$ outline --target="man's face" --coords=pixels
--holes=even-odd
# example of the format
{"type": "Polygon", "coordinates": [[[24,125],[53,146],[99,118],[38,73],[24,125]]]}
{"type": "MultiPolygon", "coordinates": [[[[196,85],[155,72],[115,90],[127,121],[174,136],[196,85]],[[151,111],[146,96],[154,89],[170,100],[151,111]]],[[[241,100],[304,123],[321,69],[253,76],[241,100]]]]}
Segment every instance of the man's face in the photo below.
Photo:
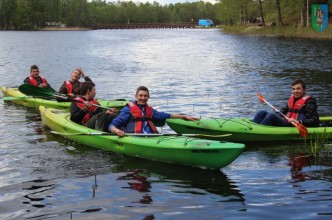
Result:
{"type": "Polygon", "coordinates": [[[94,99],[94,98],[96,95],[96,90],[94,86],[90,91],[89,89],[86,96],[88,96],[86,98],[90,99],[88,100],[94,99]]]}
{"type": "Polygon", "coordinates": [[[32,77],[36,77],[39,76],[39,69],[32,69],[30,73],[32,77]]]}
{"type": "Polygon", "coordinates": [[[135,97],[137,101],[138,104],[142,105],[146,105],[148,101],[149,97],[150,99],[148,91],[146,91],[140,90],[136,95],[135,97]]]}
{"type": "Polygon", "coordinates": [[[75,70],[71,73],[71,77],[72,81],[76,81],[80,79],[81,74],[79,70],[75,70]]]}
{"type": "Polygon", "coordinates": [[[294,84],[296,85],[292,86],[292,94],[293,94],[295,98],[302,98],[304,96],[305,92],[305,91],[302,86],[302,84],[294,84]]]}

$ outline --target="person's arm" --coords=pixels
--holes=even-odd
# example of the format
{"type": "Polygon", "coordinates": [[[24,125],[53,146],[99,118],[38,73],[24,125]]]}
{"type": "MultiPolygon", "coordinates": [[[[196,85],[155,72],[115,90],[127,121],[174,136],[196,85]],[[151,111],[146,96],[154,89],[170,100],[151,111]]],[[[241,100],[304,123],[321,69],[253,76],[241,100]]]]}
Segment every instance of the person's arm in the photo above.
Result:
{"type": "Polygon", "coordinates": [[[171,118],[176,118],[188,120],[192,121],[197,120],[199,120],[199,118],[191,116],[179,114],[171,114],[171,118]]]}
{"type": "Polygon", "coordinates": [[[130,117],[130,110],[128,106],[125,106],[120,112],[120,113],[116,118],[112,120],[111,124],[109,126],[109,131],[116,134],[121,137],[125,135],[125,132],[119,128],[125,127],[129,121],[130,117]]]}
{"type": "Polygon", "coordinates": [[[26,77],[23,82],[25,84],[30,84],[29,77],[26,77]]]}
{"type": "Polygon", "coordinates": [[[85,76],[84,79],[86,81],[91,81],[92,83],[92,79],[88,76],[85,76]]]}
{"type": "Polygon", "coordinates": [[[82,77],[83,77],[85,81],[91,81],[92,82],[91,78],[84,72],[82,68],[78,67],[80,68],[77,68],[77,69],[80,73],[82,77]]]}
{"type": "Polygon", "coordinates": [[[87,113],[86,111],[78,107],[76,103],[74,102],[72,102],[70,108],[70,120],[76,123],[81,124],[83,119],[87,113]]]}
{"type": "Polygon", "coordinates": [[[307,118],[302,121],[299,122],[303,124],[304,125],[310,127],[314,127],[319,126],[319,115],[317,111],[318,106],[317,105],[316,100],[313,98],[312,98],[308,100],[304,107],[304,113],[306,117],[307,118]]]}
{"type": "Polygon", "coordinates": [[[198,118],[186,115],[178,114],[172,114],[155,110],[154,108],[153,110],[153,120],[158,121],[164,123],[166,119],[172,118],[176,118],[188,120],[194,121],[192,120],[198,120],[198,118]]]}
{"type": "Polygon", "coordinates": [[[61,86],[59,90],[59,93],[62,94],[67,94],[68,92],[65,81],[61,86]]]}

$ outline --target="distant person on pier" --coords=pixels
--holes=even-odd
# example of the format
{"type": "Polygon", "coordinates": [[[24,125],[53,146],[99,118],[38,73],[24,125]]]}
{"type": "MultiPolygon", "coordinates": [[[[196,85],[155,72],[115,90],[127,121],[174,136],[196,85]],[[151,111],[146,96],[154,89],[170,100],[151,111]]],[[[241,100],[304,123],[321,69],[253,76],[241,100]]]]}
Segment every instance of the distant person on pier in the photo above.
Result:
{"type": "Polygon", "coordinates": [[[40,72],[38,66],[36,65],[32,65],[30,68],[30,74],[29,76],[25,78],[24,83],[30,84],[36,86],[44,88],[49,88],[53,90],[54,90],[48,83],[46,79],[44,77],[40,76],[40,72]]]}
{"type": "MultiPolygon", "coordinates": [[[[65,81],[64,82],[61,86],[58,93],[65,94],[69,97],[73,98],[78,95],[80,95],[80,87],[82,83],[82,82],[78,80],[82,77],[81,76],[83,77],[85,81],[92,81],[84,71],[80,67],[73,70],[70,75],[70,79],[65,81]]],[[[58,101],[60,101],[59,99],[58,101]]]]}
{"type": "Polygon", "coordinates": [[[292,122],[301,124],[308,127],[319,127],[319,116],[317,110],[318,107],[314,98],[306,94],[306,86],[304,81],[300,80],[294,80],[291,85],[292,90],[292,94],[289,99],[286,107],[280,111],[289,118],[287,119],[278,113],[272,112],[268,112],[264,110],[260,110],[255,116],[253,120],[256,123],[264,125],[277,126],[285,127],[289,126],[293,126],[292,122]]]}
{"type": "Polygon", "coordinates": [[[153,121],[163,122],[169,118],[179,118],[189,120],[197,120],[197,118],[191,116],[176,114],[172,114],[158,111],[149,106],[147,103],[150,97],[148,88],[141,86],[137,88],[135,97],[137,101],[133,102],[129,102],[120,112],[119,116],[116,117],[109,126],[108,130],[111,132],[116,134],[121,137],[125,135],[125,132],[130,133],[143,133],[147,134],[152,133],[158,133],[153,121]]]}

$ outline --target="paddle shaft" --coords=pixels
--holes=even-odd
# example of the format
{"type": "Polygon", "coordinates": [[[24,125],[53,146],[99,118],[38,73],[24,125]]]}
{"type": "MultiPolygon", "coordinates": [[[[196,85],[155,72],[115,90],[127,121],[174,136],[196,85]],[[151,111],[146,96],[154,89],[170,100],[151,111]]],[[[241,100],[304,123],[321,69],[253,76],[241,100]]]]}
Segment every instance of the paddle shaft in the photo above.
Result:
{"type": "MultiPolygon", "coordinates": [[[[298,122],[291,121],[291,125],[292,124],[298,129],[301,136],[305,138],[309,137],[308,136],[308,131],[306,127],[298,122]]],[[[288,117],[284,114],[281,112],[271,104],[267,101],[261,93],[258,93],[258,94],[260,101],[262,101],[268,105],[275,111],[279,113],[286,119],[288,120],[286,121],[289,121],[289,117],[288,117]]]]}
{"type": "Polygon", "coordinates": [[[263,98],[262,100],[268,105],[275,111],[281,114],[284,118],[289,119],[287,116],[280,111],[267,101],[263,98]]]}
{"type": "MultiPolygon", "coordinates": [[[[74,98],[67,97],[55,95],[53,95],[53,97],[58,98],[59,98],[70,101],[75,102],[86,104],[85,103],[89,101],[84,101],[78,100],[74,98]]],[[[92,105],[98,107],[109,110],[113,110],[114,109],[110,108],[99,105],[91,103],[92,105]]]]}
{"type": "MultiPolygon", "coordinates": [[[[19,86],[19,91],[29,96],[46,97],[52,97],[61,99],[69,101],[83,103],[85,104],[86,102],[72,98],[69,97],[64,94],[57,93],[56,91],[51,90],[47,88],[43,88],[35,86],[28,84],[21,84],[23,85],[19,86]]],[[[112,108],[105,107],[100,105],[97,105],[92,103],[92,105],[98,107],[109,110],[112,110],[112,108]]]]}
{"type": "MultiPolygon", "coordinates": [[[[198,137],[202,136],[213,137],[224,137],[229,136],[232,134],[214,135],[196,134],[174,134],[152,133],[148,134],[142,133],[126,133],[125,136],[142,136],[149,137],[168,136],[181,136],[198,137]]],[[[65,133],[53,131],[50,132],[52,133],[65,136],[84,135],[105,135],[116,136],[118,135],[114,133],[102,132],[96,132],[78,133],[65,133]]]]}

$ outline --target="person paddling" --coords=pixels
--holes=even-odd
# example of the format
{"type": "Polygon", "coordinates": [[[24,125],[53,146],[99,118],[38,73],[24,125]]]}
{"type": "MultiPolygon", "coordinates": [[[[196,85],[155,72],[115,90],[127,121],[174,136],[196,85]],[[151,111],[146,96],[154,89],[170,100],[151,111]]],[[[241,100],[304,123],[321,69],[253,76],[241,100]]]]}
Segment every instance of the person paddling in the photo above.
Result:
{"type": "Polygon", "coordinates": [[[44,77],[40,76],[40,72],[38,66],[36,65],[32,65],[30,68],[30,75],[26,77],[24,81],[22,82],[25,83],[30,84],[36,86],[44,88],[49,88],[53,90],[54,90],[48,83],[46,79],[44,77]]]}
{"type": "Polygon", "coordinates": [[[89,78],[87,74],[86,74],[80,67],[73,70],[70,75],[70,80],[66,80],[61,86],[59,90],[60,95],[61,94],[65,94],[69,97],[73,98],[78,95],[80,95],[80,87],[82,83],[78,80],[82,77],[81,76],[83,77],[85,81],[90,81],[92,82],[91,78],[89,78]]]}
{"type": "Polygon", "coordinates": [[[299,123],[307,127],[319,127],[319,115],[317,111],[318,106],[317,106],[315,98],[312,97],[306,94],[306,86],[304,80],[296,80],[291,83],[292,90],[292,94],[288,101],[287,106],[280,111],[289,118],[288,119],[277,113],[272,112],[268,112],[264,110],[258,111],[253,120],[253,122],[264,125],[279,126],[284,127],[289,126],[293,126],[292,123],[299,123]]]}
{"type": "Polygon", "coordinates": [[[110,132],[115,133],[120,137],[124,136],[126,132],[129,133],[159,133],[152,121],[164,121],[169,118],[179,118],[189,120],[196,120],[199,119],[191,116],[176,114],[172,114],[158,111],[149,106],[147,103],[150,97],[148,88],[144,86],[141,86],[137,88],[135,97],[137,101],[130,102],[121,110],[119,115],[111,122],[108,128],[110,132]]]}
{"type": "Polygon", "coordinates": [[[86,81],[81,84],[80,92],[82,96],[74,99],[82,102],[72,102],[70,108],[70,119],[74,122],[96,130],[107,131],[108,129],[108,125],[113,119],[117,113],[117,109],[114,108],[105,112],[104,112],[102,108],[95,105],[99,105],[98,101],[94,99],[96,94],[95,84],[91,81],[86,81]]]}

